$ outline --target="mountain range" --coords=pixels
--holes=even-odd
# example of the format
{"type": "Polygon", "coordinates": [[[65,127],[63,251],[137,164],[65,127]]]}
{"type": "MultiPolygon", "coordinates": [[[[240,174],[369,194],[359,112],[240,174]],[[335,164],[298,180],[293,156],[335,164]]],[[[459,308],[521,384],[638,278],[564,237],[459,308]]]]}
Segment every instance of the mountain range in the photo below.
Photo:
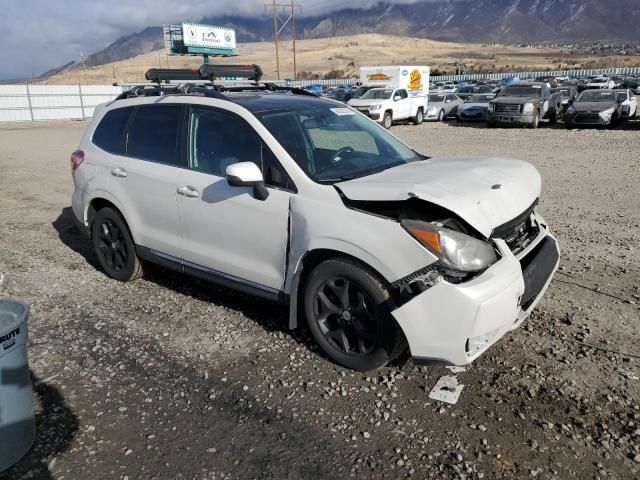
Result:
{"type": "MultiPolygon", "coordinates": [[[[606,40],[611,41],[640,41],[640,0],[430,0],[407,4],[379,3],[368,9],[348,8],[334,11],[325,15],[296,18],[297,36],[301,38],[317,38],[368,33],[375,33],[460,42],[489,43],[523,43],[568,41],[573,42],[606,40]]],[[[104,49],[86,58],[89,66],[101,65],[163,48],[162,28],[153,26],[119,39],[104,49]]],[[[273,37],[273,18],[265,15],[253,17],[234,16],[203,18],[201,22],[236,28],[238,42],[270,41],[273,37]]]]}

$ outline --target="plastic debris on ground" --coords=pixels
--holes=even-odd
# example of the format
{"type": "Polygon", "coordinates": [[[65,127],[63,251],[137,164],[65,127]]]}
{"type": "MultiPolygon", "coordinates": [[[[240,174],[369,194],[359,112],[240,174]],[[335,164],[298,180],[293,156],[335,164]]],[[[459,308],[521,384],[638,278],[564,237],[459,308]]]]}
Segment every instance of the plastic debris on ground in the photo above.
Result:
{"type": "Polygon", "coordinates": [[[464,386],[463,384],[459,384],[456,377],[447,375],[440,378],[429,394],[429,398],[451,404],[456,404],[459,398],[464,386]]]}

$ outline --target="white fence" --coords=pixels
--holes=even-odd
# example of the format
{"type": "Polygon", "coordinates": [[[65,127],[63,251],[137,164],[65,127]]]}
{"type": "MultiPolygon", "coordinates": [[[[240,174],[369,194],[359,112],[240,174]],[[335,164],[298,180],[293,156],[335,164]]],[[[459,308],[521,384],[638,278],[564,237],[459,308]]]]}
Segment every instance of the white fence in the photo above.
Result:
{"type": "MultiPolygon", "coordinates": [[[[110,101],[122,92],[122,87],[101,85],[43,85],[17,84],[15,85],[0,85],[0,121],[29,121],[63,119],[82,119],[92,117],[95,106],[110,101]]],[[[571,70],[462,75],[432,76],[431,81],[454,80],[492,79],[497,80],[507,77],[516,76],[522,79],[527,79],[542,76],[569,76],[578,77],[603,74],[614,75],[640,75],[639,67],[591,70],[571,70]]],[[[332,86],[353,84],[357,79],[337,79],[335,80],[277,81],[272,82],[282,85],[302,87],[314,84],[332,86]]]]}
{"type": "Polygon", "coordinates": [[[0,121],[28,121],[70,119],[82,119],[92,117],[95,106],[113,99],[123,91],[120,87],[100,85],[42,85],[20,84],[18,85],[0,85],[0,121]]]}

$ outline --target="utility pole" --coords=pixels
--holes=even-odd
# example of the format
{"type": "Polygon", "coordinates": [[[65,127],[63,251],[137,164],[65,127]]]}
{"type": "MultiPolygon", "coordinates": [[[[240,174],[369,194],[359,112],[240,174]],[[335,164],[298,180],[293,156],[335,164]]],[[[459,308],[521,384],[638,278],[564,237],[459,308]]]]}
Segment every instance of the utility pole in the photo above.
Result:
{"type": "Polygon", "coordinates": [[[292,30],[292,38],[293,56],[294,80],[297,80],[297,75],[296,54],[296,36],[295,23],[294,6],[295,8],[294,0],[291,0],[291,8],[292,30]]]}
{"type": "Polygon", "coordinates": [[[274,24],[274,35],[275,43],[276,59],[277,79],[280,80],[280,74],[279,51],[279,42],[278,21],[278,17],[276,9],[276,4],[275,0],[273,0],[272,3],[273,14],[274,24]]]}
{"type": "Polygon", "coordinates": [[[274,23],[274,37],[276,56],[276,65],[277,79],[280,80],[280,62],[279,45],[280,35],[285,28],[290,31],[292,39],[294,80],[297,76],[296,45],[295,16],[295,9],[301,9],[300,5],[296,5],[295,0],[290,0],[290,3],[277,3],[276,0],[273,0],[269,3],[265,3],[265,10],[269,9],[272,11],[274,23]],[[285,20],[280,15],[278,11],[279,7],[284,13],[285,10],[291,10],[288,16],[285,20]]]}

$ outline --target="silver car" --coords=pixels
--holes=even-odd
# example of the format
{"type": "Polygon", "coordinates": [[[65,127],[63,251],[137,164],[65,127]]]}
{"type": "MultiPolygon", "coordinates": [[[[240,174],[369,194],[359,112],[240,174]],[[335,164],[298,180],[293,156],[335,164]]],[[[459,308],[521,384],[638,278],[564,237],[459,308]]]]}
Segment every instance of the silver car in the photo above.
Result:
{"type": "Polygon", "coordinates": [[[428,95],[428,102],[427,113],[425,117],[425,121],[443,121],[446,117],[451,116],[456,114],[458,108],[464,104],[463,100],[455,94],[449,93],[436,93],[428,95]]]}

